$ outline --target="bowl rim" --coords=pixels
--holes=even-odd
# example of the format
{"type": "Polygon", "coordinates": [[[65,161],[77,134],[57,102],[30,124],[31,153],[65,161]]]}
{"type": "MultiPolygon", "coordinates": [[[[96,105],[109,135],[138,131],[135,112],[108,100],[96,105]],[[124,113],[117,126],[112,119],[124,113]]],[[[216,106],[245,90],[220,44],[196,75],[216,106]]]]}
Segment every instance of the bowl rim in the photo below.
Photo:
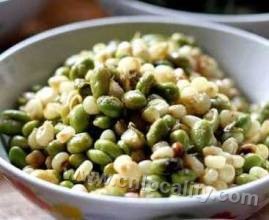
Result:
{"type": "MultiPolygon", "coordinates": [[[[119,17],[105,18],[79,22],[74,23],[58,27],[41,33],[27,39],[17,44],[4,52],[0,56],[0,65],[5,59],[19,51],[32,45],[33,44],[55,36],[88,28],[93,28],[104,26],[111,26],[123,24],[141,23],[152,24],[156,23],[182,25],[194,27],[201,27],[210,30],[220,31],[250,40],[263,45],[269,48],[269,41],[266,39],[257,35],[235,28],[223,25],[186,19],[184,20],[176,21],[172,18],[168,18],[152,16],[121,16],[119,17]]],[[[53,193],[57,193],[74,198],[78,198],[84,200],[93,200],[101,202],[111,202],[124,205],[125,203],[134,204],[143,207],[146,205],[150,205],[153,207],[157,207],[161,204],[163,208],[171,207],[171,204],[175,206],[180,203],[188,204],[192,204],[199,199],[206,199],[208,195],[201,195],[193,197],[188,197],[156,198],[130,198],[88,194],[81,192],[73,191],[60,186],[49,183],[34,177],[25,173],[0,157],[0,170],[17,177],[19,179],[23,180],[24,183],[29,183],[34,186],[44,189],[53,193]]],[[[253,182],[231,188],[221,191],[214,192],[210,195],[210,199],[214,202],[216,198],[220,198],[224,191],[227,195],[233,193],[247,192],[251,189],[254,189],[260,185],[269,184],[269,177],[260,179],[253,182]]]]}
{"type": "Polygon", "coordinates": [[[167,8],[136,0],[102,0],[105,2],[112,1],[119,2],[123,5],[127,7],[130,7],[134,9],[139,11],[143,11],[149,14],[168,16],[182,17],[189,16],[195,19],[201,19],[214,22],[226,23],[230,24],[245,23],[268,22],[269,22],[269,13],[244,14],[240,14],[236,15],[232,14],[229,15],[211,14],[199,12],[190,12],[182,10],[176,10],[169,8],[167,8]]]}

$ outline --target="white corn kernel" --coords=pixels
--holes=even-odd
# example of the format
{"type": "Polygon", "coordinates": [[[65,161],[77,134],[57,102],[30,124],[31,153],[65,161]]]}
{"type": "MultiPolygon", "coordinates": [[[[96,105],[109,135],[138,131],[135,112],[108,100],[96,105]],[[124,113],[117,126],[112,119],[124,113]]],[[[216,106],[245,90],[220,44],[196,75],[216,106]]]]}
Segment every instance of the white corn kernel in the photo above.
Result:
{"type": "Polygon", "coordinates": [[[238,155],[232,155],[232,160],[233,160],[232,164],[234,167],[234,168],[238,169],[243,167],[245,162],[245,160],[242,156],[238,155]]]}
{"type": "Polygon", "coordinates": [[[74,128],[70,126],[68,126],[64,127],[56,136],[56,138],[60,143],[64,143],[63,144],[68,142],[73,136],[75,136],[76,133],[74,128]]]}
{"type": "Polygon", "coordinates": [[[35,171],[31,172],[31,175],[43,180],[44,180],[51,183],[57,184],[59,183],[59,179],[57,175],[57,172],[54,170],[33,170],[35,171]]]}
{"type": "Polygon", "coordinates": [[[52,124],[53,123],[49,121],[45,121],[42,126],[37,129],[36,136],[36,141],[38,144],[39,145],[45,147],[54,139],[54,128],[52,124]]]}
{"type": "Polygon", "coordinates": [[[97,105],[96,100],[93,96],[88,96],[84,99],[83,103],[83,107],[86,112],[91,115],[95,115],[99,113],[100,112],[97,105]]]}
{"type": "Polygon", "coordinates": [[[34,98],[34,99],[29,100],[25,106],[24,109],[25,112],[29,114],[32,119],[42,119],[43,117],[43,107],[42,103],[38,98],[34,98]]]}
{"type": "Polygon", "coordinates": [[[71,190],[81,192],[88,192],[88,191],[84,185],[80,184],[75,184],[71,189],[71,190]]]}
{"type": "Polygon", "coordinates": [[[223,190],[228,188],[228,187],[227,183],[221,180],[218,180],[212,184],[213,187],[218,190],[223,190]]]}
{"type": "Polygon", "coordinates": [[[57,97],[57,93],[51,88],[49,87],[45,87],[43,88],[36,93],[36,97],[41,101],[44,106],[48,104],[49,102],[53,102],[56,98],[57,97]]]}
{"type": "Polygon", "coordinates": [[[173,149],[171,147],[167,146],[168,147],[163,147],[159,148],[155,151],[153,152],[151,156],[151,160],[161,159],[166,158],[173,158],[174,154],[173,149]]]}
{"type": "Polygon", "coordinates": [[[55,170],[60,172],[61,171],[64,169],[69,157],[69,154],[65,152],[61,152],[57,154],[56,154],[52,160],[52,168],[55,170]]]}
{"type": "Polygon", "coordinates": [[[132,57],[126,57],[122,58],[119,62],[118,67],[119,72],[124,74],[128,74],[134,72],[138,72],[140,68],[140,63],[138,58],[132,57]]]}
{"type": "Polygon", "coordinates": [[[37,141],[36,139],[37,129],[38,128],[34,128],[33,130],[28,137],[28,143],[30,147],[32,150],[39,149],[43,149],[43,146],[40,146],[37,141]]]}
{"type": "Polygon", "coordinates": [[[238,144],[236,139],[232,137],[228,139],[222,144],[222,149],[226,152],[232,154],[236,154],[236,153],[238,149],[238,144]]]}
{"type": "Polygon", "coordinates": [[[256,145],[255,153],[262,157],[262,158],[267,160],[269,155],[269,151],[267,146],[263,144],[260,144],[256,145]]]}
{"type": "Polygon", "coordinates": [[[175,83],[176,82],[176,78],[174,72],[174,70],[170,67],[166,65],[159,65],[155,68],[154,75],[154,76],[157,82],[160,83],[171,82],[175,83]]]}
{"type": "Polygon", "coordinates": [[[233,181],[235,177],[235,170],[233,166],[228,164],[226,164],[223,168],[219,170],[219,179],[227,183],[229,183],[233,182],[233,181]]]}
{"type": "Polygon", "coordinates": [[[220,155],[223,151],[221,148],[213,146],[208,146],[210,147],[204,147],[203,150],[203,154],[204,156],[213,155],[220,155]]]}
{"type": "Polygon", "coordinates": [[[180,119],[187,114],[187,111],[185,106],[183,105],[177,104],[179,105],[171,105],[168,110],[169,114],[171,114],[174,118],[179,119],[180,119]]]}
{"type": "Polygon", "coordinates": [[[64,82],[68,81],[68,78],[66,76],[62,75],[57,75],[52,77],[51,77],[48,82],[49,86],[53,89],[55,90],[53,91],[59,92],[59,88],[62,82],[64,82]]]}
{"type": "Polygon", "coordinates": [[[90,174],[93,168],[93,166],[92,162],[91,162],[87,160],[85,161],[79,166],[75,172],[73,177],[74,177],[75,180],[80,182],[81,181],[85,181],[90,174]]]}
{"type": "Polygon", "coordinates": [[[203,177],[203,181],[204,183],[209,185],[218,180],[218,177],[219,175],[217,170],[209,168],[210,169],[206,169],[205,172],[204,176],[203,177]]]}
{"type": "Polygon", "coordinates": [[[59,110],[61,107],[62,106],[58,103],[48,103],[44,110],[44,117],[49,120],[52,120],[58,118],[60,115],[59,110]]]}
{"type": "Polygon", "coordinates": [[[204,173],[204,167],[203,163],[194,156],[190,155],[186,155],[184,158],[184,160],[188,167],[190,167],[198,176],[202,176],[204,173]]]}
{"type": "Polygon", "coordinates": [[[150,171],[150,167],[152,163],[152,161],[150,160],[144,160],[140,162],[139,163],[138,165],[140,169],[144,175],[148,175],[150,171]]]}
{"type": "Polygon", "coordinates": [[[205,159],[205,165],[210,168],[219,169],[225,168],[224,167],[226,162],[226,158],[223,156],[214,156],[208,155],[210,156],[206,156],[205,159]]]}

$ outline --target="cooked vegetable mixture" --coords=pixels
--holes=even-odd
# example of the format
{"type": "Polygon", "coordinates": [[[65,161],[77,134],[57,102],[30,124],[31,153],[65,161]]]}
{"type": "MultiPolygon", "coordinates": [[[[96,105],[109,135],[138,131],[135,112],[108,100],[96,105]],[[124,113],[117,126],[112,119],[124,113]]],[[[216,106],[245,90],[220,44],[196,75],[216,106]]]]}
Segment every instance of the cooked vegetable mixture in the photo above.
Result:
{"type": "Polygon", "coordinates": [[[215,60],[200,49],[196,44],[193,38],[179,33],[168,36],[154,34],[142,35],[137,33],[131,41],[112,41],[106,44],[100,43],[93,46],[92,50],[87,50],[68,58],[62,66],[57,69],[44,86],[35,85],[31,91],[24,93],[18,100],[18,110],[6,110],[1,113],[0,122],[0,133],[4,136],[9,136],[8,152],[11,163],[31,175],[55,184],[75,190],[97,194],[131,197],[145,197],[150,198],[189,195],[194,188],[198,194],[225,189],[250,182],[267,176],[269,168],[269,105],[261,106],[251,106],[240,93],[230,78],[226,78],[215,60]],[[181,191],[187,183],[185,194],[181,191]]]}

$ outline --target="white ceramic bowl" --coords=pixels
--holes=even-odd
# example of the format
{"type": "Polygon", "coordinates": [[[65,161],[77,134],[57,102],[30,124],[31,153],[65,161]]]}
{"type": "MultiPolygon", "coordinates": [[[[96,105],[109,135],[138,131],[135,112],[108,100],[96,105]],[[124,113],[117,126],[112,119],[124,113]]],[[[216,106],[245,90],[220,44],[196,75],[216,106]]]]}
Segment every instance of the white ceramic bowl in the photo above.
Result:
{"type": "MultiPolygon", "coordinates": [[[[217,59],[224,70],[237,81],[241,88],[252,101],[259,102],[269,99],[269,67],[268,63],[269,57],[269,41],[246,32],[223,26],[198,22],[150,17],[122,17],[77,23],[51,30],[31,38],[17,45],[0,55],[0,110],[9,108],[20,93],[34,83],[41,82],[49,76],[53,70],[69,56],[83,49],[91,48],[92,45],[98,42],[106,42],[112,39],[130,39],[136,31],[144,33],[162,33],[169,34],[175,32],[182,32],[195,36],[202,47],[217,59]]],[[[179,198],[142,199],[89,195],[85,193],[75,192],[34,178],[24,173],[10,164],[5,155],[4,148],[0,146],[1,155],[0,162],[0,169],[22,193],[46,210],[56,215],[63,215],[67,219],[169,219],[181,219],[185,217],[207,218],[212,216],[222,218],[235,217],[239,219],[244,219],[268,203],[269,187],[269,177],[248,184],[212,194],[207,201],[205,196],[190,198],[185,197],[179,198]],[[258,206],[243,204],[242,199],[247,193],[258,196],[258,206]],[[235,198],[228,198],[233,195],[240,196],[241,200],[235,203],[235,198]]]]}
{"type": "Polygon", "coordinates": [[[37,14],[44,5],[46,2],[46,0],[0,0],[0,41],[4,37],[24,21],[28,19],[37,14]]]}
{"type": "Polygon", "coordinates": [[[217,15],[202,13],[197,13],[171,9],[147,3],[136,0],[101,0],[106,10],[115,15],[146,15],[144,14],[153,15],[159,15],[172,17],[179,20],[188,18],[193,19],[202,20],[212,22],[216,22],[233,26],[241,28],[255,33],[261,35],[265,37],[269,37],[269,10],[268,13],[241,15],[217,15]]]}

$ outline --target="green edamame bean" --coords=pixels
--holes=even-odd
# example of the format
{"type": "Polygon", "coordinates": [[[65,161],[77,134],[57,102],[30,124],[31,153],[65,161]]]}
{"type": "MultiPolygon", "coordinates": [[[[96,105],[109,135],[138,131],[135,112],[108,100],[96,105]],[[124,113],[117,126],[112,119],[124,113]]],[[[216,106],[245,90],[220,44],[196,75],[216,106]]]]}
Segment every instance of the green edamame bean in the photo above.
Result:
{"type": "Polygon", "coordinates": [[[72,167],[77,168],[87,159],[85,155],[80,153],[81,154],[71,154],[69,158],[69,163],[72,167]]]}
{"type": "Polygon", "coordinates": [[[254,176],[249,174],[244,173],[242,174],[237,177],[236,178],[235,182],[237,183],[235,184],[241,185],[257,180],[257,177],[254,176]]]}
{"type": "Polygon", "coordinates": [[[52,141],[51,141],[45,149],[48,154],[49,155],[53,157],[57,154],[61,152],[64,152],[66,148],[64,144],[60,143],[58,140],[54,140],[52,141]]]}
{"type": "Polygon", "coordinates": [[[98,116],[94,119],[93,124],[93,125],[102,129],[106,129],[112,126],[112,119],[110,117],[106,116],[98,116]]]}
{"type": "Polygon", "coordinates": [[[77,133],[80,133],[86,130],[89,125],[89,121],[90,117],[85,111],[82,104],[78,104],[80,105],[75,106],[70,113],[69,117],[70,121],[70,125],[75,129],[77,133]]]}
{"type": "Polygon", "coordinates": [[[61,182],[60,181],[60,186],[62,186],[70,189],[75,185],[70,181],[66,180],[61,182]]]}
{"type": "Polygon", "coordinates": [[[136,90],[138,90],[145,95],[148,95],[151,89],[156,83],[156,81],[154,75],[150,73],[145,73],[139,80],[136,86],[136,90]]]}
{"type": "Polygon", "coordinates": [[[31,120],[29,116],[26,112],[18,110],[6,110],[1,113],[1,116],[5,118],[10,119],[24,123],[25,123],[31,120]]]}
{"type": "Polygon", "coordinates": [[[88,158],[93,162],[99,165],[103,165],[104,166],[112,162],[112,160],[107,154],[100,150],[94,149],[90,150],[87,153],[88,158]]]}
{"type": "Polygon", "coordinates": [[[197,176],[194,172],[194,171],[187,169],[185,169],[176,173],[172,174],[172,183],[184,184],[187,183],[194,182],[196,180],[197,176]]]}
{"type": "Polygon", "coordinates": [[[10,142],[10,147],[15,146],[21,147],[21,148],[25,149],[29,147],[27,139],[25,137],[18,135],[17,135],[13,137],[10,142]]]}
{"type": "Polygon", "coordinates": [[[114,168],[114,167],[113,163],[111,163],[107,164],[104,168],[103,171],[106,176],[111,176],[117,173],[114,168]]]}
{"type": "Polygon", "coordinates": [[[91,86],[90,83],[89,83],[83,79],[76,79],[75,82],[75,87],[78,91],[81,96],[82,97],[84,98],[92,94],[91,90],[91,86]]]}
{"type": "Polygon", "coordinates": [[[66,180],[73,181],[74,180],[73,176],[75,172],[74,169],[69,169],[63,172],[63,179],[66,180]]]}
{"type": "Polygon", "coordinates": [[[264,159],[260,156],[256,154],[252,153],[250,153],[245,156],[245,161],[244,166],[243,168],[245,172],[248,172],[251,168],[256,166],[261,167],[263,163],[264,159]]]}
{"type": "Polygon", "coordinates": [[[146,188],[155,188],[153,189],[157,190],[159,189],[161,184],[164,182],[165,182],[165,178],[161,176],[157,175],[148,175],[150,176],[146,176],[145,183],[146,188]]]}
{"type": "Polygon", "coordinates": [[[188,70],[190,68],[191,64],[189,59],[188,58],[188,57],[182,55],[177,52],[174,52],[170,54],[168,60],[169,58],[169,61],[173,63],[176,67],[180,67],[184,69],[184,70],[188,70]]]}
{"type": "Polygon", "coordinates": [[[97,99],[97,103],[99,110],[107,116],[114,118],[115,118],[119,117],[122,113],[123,109],[123,105],[121,101],[118,98],[110,96],[102,96],[97,99]]]}
{"type": "Polygon", "coordinates": [[[175,101],[179,98],[179,90],[176,84],[169,82],[165,83],[157,84],[158,85],[154,86],[154,91],[161,96],[170,102],[175,101]]]}
{"type": "Polygon", "coordinates": [[[250,115],[245,114],[241,114],[237,119],[235,123],[235,127],[239,127],[239,128],[243,129],[244,132],[248,132],[246,131],[250,128],[251,124],[251,120],[250,115]]]}
{"type": "Polygon", "coordinates": [[[9,159],[12,164],[19,168],[24,168],[26,166],[26,162],[25,160],[27,155],[26,154],[23,149],[17,146],[14,146],[10,149],[9,154],[9,159]]]}
{"type": "Polygon", "coordinates": [[[91,137],[88,133],[81,133],[77,134],[68,142],[67,147],[68,152],[70,152],[72,154],[81,153],[87,150],[92,146],[93,142],[92,138],[91,137]]]}
{"type": "Polygon", "coordinates": [[[56,69],[55,74],[57,76],[65,76],[69,77],[70,71],[69,67],[65,66],[61,66],[63,67],[58,67],[60,68],[56,69]]]}
{"type": "Polygon", "coordinates": [[[116,144],[109,140],[100,139],[96,141],[94,145],[95,149],[96,149],[100,150],[104,152],[112,158],[116,158],[122,154],[123,153],[120,147],[116,144]]]}
{"type": "Polygon", "coordinates": [[[147,103],[146,97],[143,94],[143,93],[138,90],[132,90],[127,92],[126,92],[123,97],[123,102],[126,107],[126,108],[135,110],[136,109],[140,109],[144,107],[147,103]]]}
{"type": "Polygon", "coordinates": [[[148,187],[145,187],[141,189],[140,195],[145,198],[161,198],[163,197],[160,192],[156,191],[152,191],[152,189],[148,187]]]}
{"type": "Polygon", "coordinates": [[[186,150],[190,144],[190,139],[186,131],[182,130],[183,129],[179,129],[174,131],[170,134],[170,142],[172,143],[179,142],[183,145],[186,150]]]}
{"type": "Polygon", "coordinates": [[[269,103],[267,103],[261,110],[259,114],[258,120],[262,123],[263,122],[267,119],[269,118],[269,103]]]}
{"type": "Polygon", "coordinates": [[[213,135],[213,131],[212,127],[209,122],[205,120],[201,120],[201,121],[196,122],[191,130],[191,138],[193,142],[199,151],[201,151],[204,147],[208,146],[212,143],[213,135]]]}
{"type": "Polygon", "coordinates": [[[125,154],[130,155],[131,155],[131,150],[129,146],[122,140],[119,140],[117,143],[118,146],[122,149],[125,154]]]}
{"type": "Polygon", "coordinates": [[[176,123],[176,119],[170,115],[165,115],[163,118],[163,119],[166,123],[169,128],[173,128],[176,123]]]}
{"type": "Polygon", "coordinates": [[[219,111],[227,109],[227,110],[231,109],[231,103],[228,97],[221,94],[217,94],[217,96],[215,98],[211,99],[211,106],[214,108],[218,109],[219,111]]]}
{"type": "Polygon", "coordinates": [[[112,75],[107,67],[99,67],[98,68],[94,70],[91,76],[90,81],[92,93],[93,95],[96,99],[101,96],[107,95],[109,90],[110,78],[111,80],[112,75]]]}
{"type": "Polygon", "coordinates": [[[93,69],[94,67],[94,63],[92,59],[88,58],[83,58],[85,59],[82,59],[78,62],[74,64],[71,68],[70,72],[69,77],[71,80],[74,80],[78,78],[84,78],[88,70],[93,69]]]}
{"type": "Polygon", "coordinates": [[[147,134],[146,133],[146,138],[149,146],[152,146],[166,136],[168,136],[167,135],[169,131],[169,126],[168,128],[166,121],[162,119],[158,119],[152,124],[147,134]]]}
{"type": "Polygon", "coordinates": [[[264,143],[268,148],[269,146],[269,135],[268,137],[266,137],[265,141],[264,139],[264,143]]]}
{"type": "Polygon", "coordinates": [[[34,128],[35,128],[39,127],[40,123],[39,121],[35,120],[31,121],[30,121],[25,124],[22,128],[22,134],[26,137],[28,137],[30,135],[34,128]]]}
{"type": "Polygon", "coordinates": [[[22,131],[23,123],[21,122],[10,119],[5,119],[7,118],[0,117],[0,133],[8,135],[17,135],[22,133],[22,131]]]}

